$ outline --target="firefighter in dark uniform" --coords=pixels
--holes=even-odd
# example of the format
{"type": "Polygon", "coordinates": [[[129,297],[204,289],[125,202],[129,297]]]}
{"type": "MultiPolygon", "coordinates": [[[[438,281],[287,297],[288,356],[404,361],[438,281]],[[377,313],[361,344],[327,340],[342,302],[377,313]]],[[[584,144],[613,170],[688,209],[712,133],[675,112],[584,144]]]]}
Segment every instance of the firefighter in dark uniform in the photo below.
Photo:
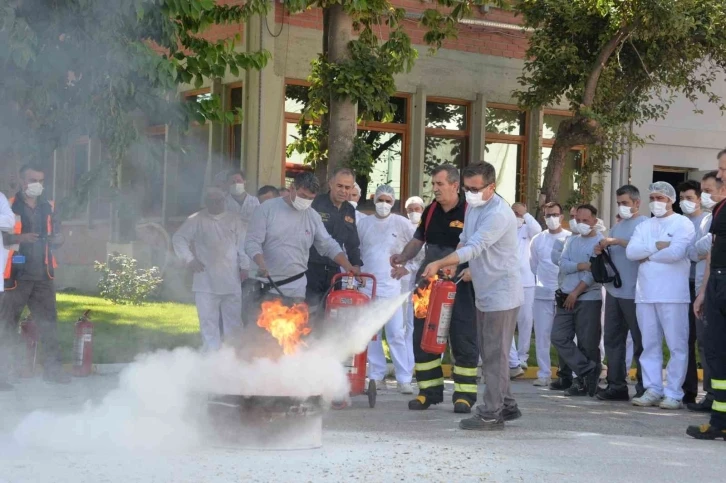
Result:
{"type": "MultiPolygon", "coordinates": [[[[446,256],[456,250],[463,227],[466,204],[459,196],[460,177],[458,169],[454,165],[447,164],[437,167],[432,173],[435,201],[425,209],[413,239],[407,244],[402,253],[391,257],[391,264],[395,269],[415,257],[425,243],[425,257],[416,276],[418,280],[424,268],[431,262],[446,256]]],[[[477,367],[479,356],[476,336],[474,292],[471,282],[462,280],[457,287],[450,327],[449,342],[455,362],[453,373],[455,388],[453,396],[454,409],[455,413],[469,413],[477,398],[477,367]]],[[[444,382],[440,355],[426,353],[421,348],[424,319],[414,318],[413,344],[416,376],[419,392],[417,398],[409,401],[409,410],[424,410],[432,405],[443,402],[444,382]]],[[[468,266],[463,265],[455,268],[457,274],[468,266]]]]}
{"type": "MultiPolygon", "coordinates": [[[[711,439],[722,438],[726,441],[726,198],[712,208],[712,219],[710,231],[712,235],[712,246],[707,258],[707,267],[702,285],[694,304],[695,316],[704,318],[704,345],[705,359],[711,372],[711,381],[714,397],[711,409],[710,423],[699,426],[688,426],[687,434],[697,439],[711,439]]],[[[718,153],[718,179],[726,183],[726,149],[718,153]]],[[[722,187],[720,195],[724,195],[726,190],[722,187]]]]}
{"type": "MultiPolygon", "coordinates": [[[[355,183],[354,173],[349,168],[338,168],[333,173],[329,181],[329,193],[317,195],[312,204],[312,208],[319,213],[327,231],[343,248],[350,263],[358,268],[362,265],[356,221],[356,209],[347,201],[355,183]]],[[[339,265],[329,258],[320,255],[315,248],[311,246],[307,273],[306,301],[312,312],[323,308],[324,302],[323,297],[330,287],[333,276],[341,272],[339,265]]]]}

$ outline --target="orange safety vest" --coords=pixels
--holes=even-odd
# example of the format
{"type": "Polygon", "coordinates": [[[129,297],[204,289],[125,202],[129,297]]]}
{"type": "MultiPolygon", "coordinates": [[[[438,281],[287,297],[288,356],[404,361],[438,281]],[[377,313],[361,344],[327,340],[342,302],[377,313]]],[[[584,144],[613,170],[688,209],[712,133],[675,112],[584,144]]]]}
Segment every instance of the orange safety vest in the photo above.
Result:
{"type": "MultiPolygon", "coordinates": [[[[8,252],[4,274],[4,280],[5,290],[11,290],[17,288],[17,282],[16,278],[19,270],[19,264],[13,264],[12,261],[16,251],[11,249],[8,252]]],[[[50,245],[46,239],[45,244],[45,259],[44,261],[49,279],[54,280],[54,269],[57,268],[57,262],[50,248],[50,245]]],[[[46,217],[46,235],[49,237],[54,235],[52,219],[52,213],[54,209],[54,205],[53,201],[48,201],[52,210],[46,217]]],[[[22,217],[16,212],[15,219],[16,217],[13,234],[18,235],[22,234],[22,217]]],[[[16,197],[13,197],[8,200],[11,207],[15,207],[16,197]]]]}

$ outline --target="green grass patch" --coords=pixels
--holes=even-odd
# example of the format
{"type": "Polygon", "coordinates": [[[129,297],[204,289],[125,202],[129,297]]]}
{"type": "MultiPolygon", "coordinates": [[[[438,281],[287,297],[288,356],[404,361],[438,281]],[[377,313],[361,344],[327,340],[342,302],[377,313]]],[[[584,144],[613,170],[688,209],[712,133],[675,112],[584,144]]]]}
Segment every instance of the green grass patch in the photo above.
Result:
{"type": "Polygon", "coordinates": [[[197,313],[194,305],[174,303],[148,303],[142,306],[115,305],[99,297],[60,293],[57,296],[58,320],[58,332],[63,362],[71,362],[75,323],[86,308],[91,310],[90,316],[95,328],[94,339],[94,363],[117,363],[130,362],[139,354],[160,349],[170,349],[182,346],[199,347],[201,343],[197,313]]]}

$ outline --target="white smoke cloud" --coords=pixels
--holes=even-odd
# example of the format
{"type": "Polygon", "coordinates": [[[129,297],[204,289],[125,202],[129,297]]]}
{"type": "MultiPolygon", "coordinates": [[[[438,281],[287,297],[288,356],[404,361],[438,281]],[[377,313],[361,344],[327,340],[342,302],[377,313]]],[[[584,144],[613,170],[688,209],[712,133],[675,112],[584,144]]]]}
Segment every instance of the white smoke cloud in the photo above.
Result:
{"type": "Polygon", "coordinates": [[[325,333],[294,354],[276,359],[259,358],[242,361],[233,348],[227,347],[212,353],[200,353],[187,348],[158,352],[141,357],[121,373],[119,387],[107,394],[100,404],[87,403],[81,412],[63,415],[40,410],[30,414],[16,427],[13,437],[18,444],[66,451],[155,450],[172,451],[200,446],[209,435],[205,422],[205,402],[208,394],[227,394],[298,397],[302,399],[319,395],[326,401],[343,398],[350,390],[343,362],[349,357],[364,350],[371,338],[385,323],[406,298],[403,294],[400,298],[377,301],[363,308],[350,309],[337,319],[325,333]]]}

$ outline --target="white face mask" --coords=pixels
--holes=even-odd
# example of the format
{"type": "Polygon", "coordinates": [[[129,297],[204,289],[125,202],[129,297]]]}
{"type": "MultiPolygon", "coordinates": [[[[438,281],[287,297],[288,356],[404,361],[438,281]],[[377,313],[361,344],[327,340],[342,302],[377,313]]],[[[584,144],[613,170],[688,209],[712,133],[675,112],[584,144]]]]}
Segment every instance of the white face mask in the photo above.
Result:
{"type": "Polygon", "coordinates": [[[524,224],[524,219],[522,218],[517,218],[517,224],[518,228],[521,228],[524,224]]]}
{"type": "Polygon", "coordinates": [[[392,205],[382,201],[375,203],[376,211],[377,214],[382,217],[386,217],[390,214],[392,207],[392,205]]]}
{"type": "Polygon", "coordinates": [[[560,228],[561,225],[559,217],[551,217],[545,219],[546,225],[548,229],[554,231],[560,228]]]}
{"type": "Polygon", "coordinates": [[[714,207],[717,203],[717,202],[712,199],[712,194],[703,192],[701,195],[701,202],[703,207],[707,209],[710,209],[714,207]]]}
{"type": "Polygon", "coordinates": [[[297,196],[297,193],[295,198],[292,202],[293,207],[297,209],[299,211],[303,211],[309,208],[312,204],[313,200],[310,200],[302,198],[298,195],[297,196]]]}
{"type": "Polygon", "coordinates": [[[465,194],[466,203],[473,207],[477,207],[485,205],[489,200],[483,200],[483,192],[473,193],[467,191],[465,194]]]}
{"type": "Polygon", "coordinates": [[[408,213],[408,217],[412,224],[418,225],[421,221],[422,213],[416,212],[410,212],[412,213],[408,213]]]}
{"type": "Polygon", "coordinates": [[[619,206],[618,210],[619,214],[622,219],[629,219],[633,217],[633,213],[631,207],[625,206],[619,206]]]}
{"type": "Polygon", "coordinates": [[[667,212],[667,204],[664,202],[654,201],[649,203],[650,211],[657,217],[663,217],[667,212]]]}
{"type": "Polygon", "coordinates": [[[680,206],[682,210],[685,214],[691,214],[695,212],[697,207],[697,203],[687,200],[684,200],[680,201],[680,206]]]}
{"type": "Polygon", "coordinates": [[[38,182],[29,183],[25,191],[26,196],[33,198],[36,198],[42,195],[44,188],[42,184],[38,182]]]}
{"type": "Polygon", "coordinates": [[[581,235],[585,236],[590,234],[593,228],[593,227],[587,224],[583,223],[576,223],[575,231],[581,235]]]}
{"type": "Polygon", "coordinates": [[[236,183],[230,186],[230,193],[233,195],[240,196],[245,193],[245,183],[236,183]]]}
{"type": "Polygon", "coordinates": [[[358,202],[354,201],[349,201],[350,204],[355,208],[357,208],[358,202]]]}
{"type": "Polygon", "coordinates": [[[573,218],[569,220],[569,225],[570,229],[573,233],[577,233],[577,223],[575,218],[573,218]]]}

